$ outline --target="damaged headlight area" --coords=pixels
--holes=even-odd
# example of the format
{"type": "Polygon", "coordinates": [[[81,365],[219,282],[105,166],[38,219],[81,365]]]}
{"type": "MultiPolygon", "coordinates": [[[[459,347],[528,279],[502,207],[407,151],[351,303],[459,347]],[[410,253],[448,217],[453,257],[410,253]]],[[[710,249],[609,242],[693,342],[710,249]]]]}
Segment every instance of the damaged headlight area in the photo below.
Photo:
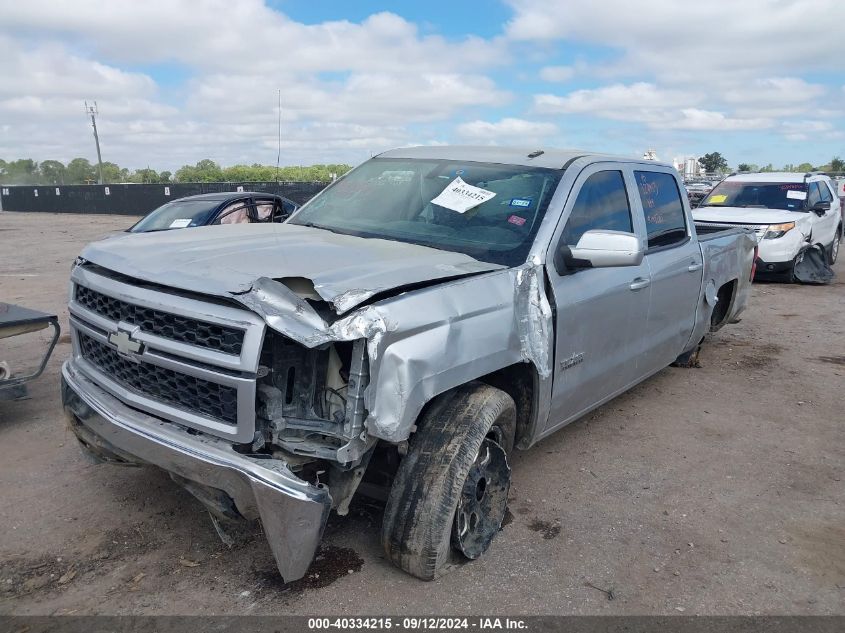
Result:
{"type": "Polygon", "coordinates": [[[310,348],[269,329],[262,348],[256,397],[257,429],[255,441],[249,450],[282,457],[295,469],[315,470],[325,466],[327,462],[349,468],[356,467],[375,442],[364,430],[364,392],[369,382],[369,368],[366,340],[338,341],[310,348]]]}
{"type": "Polygon", "coordinates": [[[776,239],[784,236],[786,233],[795,228],[795,222],[790,222],[786,223],[769,225],[763,239],[776,239]]]}

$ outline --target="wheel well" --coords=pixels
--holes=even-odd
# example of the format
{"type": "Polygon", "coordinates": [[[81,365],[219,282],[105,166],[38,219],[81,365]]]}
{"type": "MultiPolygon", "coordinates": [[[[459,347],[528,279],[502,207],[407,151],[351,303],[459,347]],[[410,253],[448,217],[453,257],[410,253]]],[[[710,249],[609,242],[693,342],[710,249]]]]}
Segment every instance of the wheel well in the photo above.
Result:
{"type": "Polygon", "coordinates": [[[711,315],[711,331],[717,330],[725,323],[731,307],[736,289],[737,281],[732,280],[719,288],[717,292],[717,302],[711,315]]]}
{"type": "Polygon", "coordinates": [[[481,377],[477,380],[502,390],[512,397],[516,405],[517,421],[515,440],[515,445],[520,445],[523,439],[531,435],[536,414],[537,374],[532,364],[523,362],[514,364],[481,377]]]}

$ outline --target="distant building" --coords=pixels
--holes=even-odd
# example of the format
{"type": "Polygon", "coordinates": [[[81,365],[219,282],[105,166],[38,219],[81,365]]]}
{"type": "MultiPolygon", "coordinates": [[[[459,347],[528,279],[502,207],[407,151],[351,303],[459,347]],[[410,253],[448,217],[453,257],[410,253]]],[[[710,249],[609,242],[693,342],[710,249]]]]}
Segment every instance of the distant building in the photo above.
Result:
{"type": "Polygon", "coordinates": [[[699,162],[699,157],[693,157],[685,156],[683,157],[675,157],[673,160],[673,164],[680,174],[681,173],[685,179],[696,178],[704,175],[705,173],[699,162]]]}
{"type": "Polygon", "coordinates": [[[660,161],[657,155],[655,149],[647,149],[643,155],[643,159],[647,160],[656,161],[660,161]]]}

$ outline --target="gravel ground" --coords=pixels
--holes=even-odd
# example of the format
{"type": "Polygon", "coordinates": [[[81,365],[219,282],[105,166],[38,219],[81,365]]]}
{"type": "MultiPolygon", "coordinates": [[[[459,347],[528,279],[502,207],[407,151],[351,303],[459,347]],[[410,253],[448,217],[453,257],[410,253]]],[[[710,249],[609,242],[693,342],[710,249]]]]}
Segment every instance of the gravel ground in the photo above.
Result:
{"type": "MultiPolygon", "coordinates": [[[[44,376],[30,386],[30,399],[0,404],[0,612],[23,614],[371,614],[386,613],[613,614],[845,614],[845,438],[841,400],[845,369],[845,268],[840,263],[835,284],[823,287],[758,283],[742,322],[725,328],[707,342],[699,369],[669,368],[514,459],[509,521],[485,556],[430,584],[411,578],[386,563],[379,546],[380,505],[358,500],[348,518],[332,517],[322,550],[306,579],[283,586],[261,534],[237,550],[222,546],[201,506],[156,469],[88,465],[83,459],[59,409],[59,366],[71,349],[64,335],[44,376]]],[[[0,212],[0,299],[60,313],[65,333],[68,266],[85,243],[131,224],[131,217],[25,214],[0,212]]]]}

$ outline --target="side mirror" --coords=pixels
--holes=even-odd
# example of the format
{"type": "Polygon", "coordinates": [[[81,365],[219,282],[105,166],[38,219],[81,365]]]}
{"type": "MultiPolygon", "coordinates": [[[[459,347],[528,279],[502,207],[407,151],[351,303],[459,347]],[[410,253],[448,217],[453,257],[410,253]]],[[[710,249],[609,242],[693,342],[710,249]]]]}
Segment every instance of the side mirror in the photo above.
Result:
{"type": "Polygon", "coordinates": [[[584,233],[574,248],[562,244],[555,260],[555,266],[560,274],[563,270],[568,270],[586,267],[613,267],[638,266],[642,261],[644,254],[638,237],[634,233],[606,230],[591,230],[584,233]]]}
{"type": "Polygon", "coordinates": [[[827,201],[819,201],[813,206],[812,211],[816,213],[816,214],[820,216],[825,214],[831,207],[831,202],[827,201]]]}

